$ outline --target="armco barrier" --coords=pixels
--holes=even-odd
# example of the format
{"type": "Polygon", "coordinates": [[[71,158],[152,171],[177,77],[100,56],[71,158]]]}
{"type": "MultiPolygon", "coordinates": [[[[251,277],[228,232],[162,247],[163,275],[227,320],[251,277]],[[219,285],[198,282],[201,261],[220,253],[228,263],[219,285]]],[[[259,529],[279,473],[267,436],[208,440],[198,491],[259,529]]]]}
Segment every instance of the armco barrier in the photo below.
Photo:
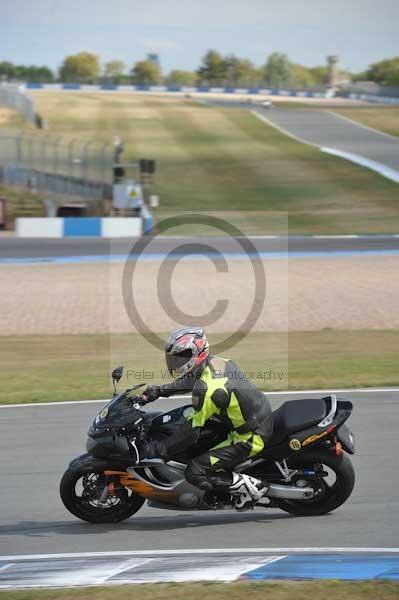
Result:
{"type": "MultiPolygon", "coordinates": [[[[180,93],[213,93],[238,94],[284,96],[315,98],[327,98],[331,97],[331,90],[320,91],[316,91],[300,89],[289,90],[285,89],[257,88],[237,88],[228,86],[222,87],[217,87],[201,86],[193,87],[173,85],[165,86],[133,85],[128,85],[104,84],[98,85],[67,83],[69,84],[45,84],[30,82],[25,84],[25,89],[60,90],[110,91],[124,91],[180,93]]],[[[371,94],[349,93],[344,96],[354,100],[362,100],[376,103],[397,105],[399,102],[399,97],[380,96],[371,94]]]]}
{"type": "Polygon", "coordinates": [[[102,237],[106,238],[129,237],[139,237],[144,233],[150,233],[152,229],[152,218],[147,216],[146,218],[136,217],[119,218],[115,217],[104,218],[96,217],[75,217],[63,218],[59,217],[53,218],[16,218],[16,233],[17,237],[53,238],[76,237],[102,237]]]}
{"type": "Polygon", "coordinates": [[[77,90],[86,91],[128,91],[160,93],[182,93],[186,94],[205,93],[246,94],[253,94],[279,96],[292,96],[322,98],[328,96],[328,91],[295,90],[263,88],[239,88],[227,86],[221,87],[199,86],[165,86],[133,85],[99,84],[98,85],[70,83],[60,84],[44,84],[29,82],[25,84],[26,89],[58,90],[73,91],[77,90]]]}
{"type": "Polygon", "coordinates": [[[393,105],[399,105],[399,97],[383,96],[376,95],[370,94],[366,94],[350,93],[345,96],[353,100],[361,100],[373,103],[393,105]]]}

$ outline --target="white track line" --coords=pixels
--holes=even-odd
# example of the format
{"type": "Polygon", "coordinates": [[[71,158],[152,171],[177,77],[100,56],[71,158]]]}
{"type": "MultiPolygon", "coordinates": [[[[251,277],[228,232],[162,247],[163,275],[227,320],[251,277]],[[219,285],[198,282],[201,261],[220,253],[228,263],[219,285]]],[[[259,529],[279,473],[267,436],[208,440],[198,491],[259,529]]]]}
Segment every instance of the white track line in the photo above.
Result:
{"type": "Polygon", "coordinates": [[[146,556],[150,557],[157,556],[190,555],[206,554],[210,555],[223,554],[254,554],[258,553],[275,554],[306,553],[390,553],[399,554],[399,548],[395,547],[376,548],[370,547],[276,547],[269,548],[235,548],[213,549],[184,549],[129,551],[115,551],[70,553],[0,556],[0,561],[20,561],[35,560],[89,558],[104,557],[131,556],[146,556]]]}
{"type": "Polygon", "coordinates": [[[355,234],[337,235],[332,235],[321,234],[317,235],[313,235],[312,238],[315,239],[351,239],[363,237],[359,234],[355,234]]]}
{"type": "Polygon", "coordinates": [[[13,564],[15,563],[10,563],[0,566],[0,571],[3,571],[15,565],[13,564]]]}
{"type": "MultiPolygon", "coordinates": [[[[284,391],[266,391],[265,393],[269,396],[278,396],[316,394],[343,393],[399,393],[399,388],[336,388],[334,389],[298,390],[284,391]]],[[[106,399],[90,400],[63,401],[57,402],[20,403],[22,404],[6,404],[0,405],[0,409],[13,408],[29,408],[41,406],[43,407],[54,406],[92,404],[109,402],[111,398],[106,399]]],[[[165,399],[172,399],[191,400],[191,395],[175,395],[165,399]]]]}
{"type": "Polygon", "coordinates": [[[327,153],[334,156],[345,159],[358,165],[371,170],[396,183],[399,183],[399,171],[392,169],[384,164],[364,157],[364,156],[327,147],[320,147],[320,149],[323,153],[327,153]]]}

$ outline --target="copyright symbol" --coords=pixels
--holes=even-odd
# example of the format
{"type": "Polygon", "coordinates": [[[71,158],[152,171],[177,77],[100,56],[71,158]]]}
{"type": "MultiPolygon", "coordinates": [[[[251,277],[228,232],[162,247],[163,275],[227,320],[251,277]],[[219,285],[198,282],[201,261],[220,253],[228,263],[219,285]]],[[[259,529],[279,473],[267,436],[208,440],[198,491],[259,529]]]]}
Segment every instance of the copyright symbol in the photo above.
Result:
{"type": "MultiPolygon", "coordinates": [[[[216,354],[224,352],[238,343],[252,330],[262,313],[266,296],[266,277],[263,263],[256,248],[250,239],[245,236],[241,230],[234,225],[220,218],[202,214],[190,213],[166,219],[157,224],[156,236],[140,238],[131,249],[124,266],[122,280],[122,295],[125,308],[131,323],[144,339],[160,350],[164,350],[164,340],[153,331],[142,317],[134,300],[133,285],[137,265],[150,243],[173,228],[186,225],[209,226],[230,237],[238,244],[240,257],[248,260],[252,268],[255,284],[254,295],[250,309],[244,319],[236,325],[234,332],[223,340],[212,345],[212,351],[216,354]]],[[[196,242],[186,240],[165,255],[158,272],[157,281],[157,293],[159,303],[166,315],[179,325],[193,325],[208,326],[218,322],[227,311],[230,301],[226,298],[216,300],[212,309],[207,314],[195,315],[184,312],[177,306],[172,293],[172,276],[178,264],[182,259],[200,256],[212,261],[217,273],[227,273],[229,269],[225,256],[216,248],[208,244],[196,242]]],[[[201,284],[206,285],[206,281],[201,284]]]]}

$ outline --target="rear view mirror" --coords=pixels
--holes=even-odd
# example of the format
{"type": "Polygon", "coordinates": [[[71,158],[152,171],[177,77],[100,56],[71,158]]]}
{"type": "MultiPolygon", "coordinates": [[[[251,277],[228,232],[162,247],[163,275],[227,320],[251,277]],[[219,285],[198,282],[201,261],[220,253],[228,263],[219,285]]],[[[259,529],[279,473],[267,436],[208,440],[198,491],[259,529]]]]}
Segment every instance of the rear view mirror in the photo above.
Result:
{"type": "Polygon", "coordinates": [[[117,382],[122,378],[123,371],[124,367],[123,366],[119,366],[119,367],[114,368],[112,372],[112,379],[117,382]]]}
{"type": "Polygon", "coordinates": [[[116,385],[122,377],[124,367],[123,366],[119,366],[119,367],[114,368],[112,372],[113,389],[114,397],[116,394],[116,385]]]}

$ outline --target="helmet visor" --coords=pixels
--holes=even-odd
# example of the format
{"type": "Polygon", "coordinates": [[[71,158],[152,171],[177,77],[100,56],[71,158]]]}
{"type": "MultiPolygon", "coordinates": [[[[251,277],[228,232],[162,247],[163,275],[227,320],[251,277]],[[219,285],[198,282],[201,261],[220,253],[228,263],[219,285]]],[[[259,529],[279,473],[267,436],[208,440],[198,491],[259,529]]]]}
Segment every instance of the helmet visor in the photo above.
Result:
{"type": "Polygon", "coordinates": [[[178,374],[179,369],[185,365],[185,364],[191,360],[192,356],[192,351],[189,349],[177,354],[166,354],[166,364],[170,374],[172,375],[177,372],[178,374]]]}

